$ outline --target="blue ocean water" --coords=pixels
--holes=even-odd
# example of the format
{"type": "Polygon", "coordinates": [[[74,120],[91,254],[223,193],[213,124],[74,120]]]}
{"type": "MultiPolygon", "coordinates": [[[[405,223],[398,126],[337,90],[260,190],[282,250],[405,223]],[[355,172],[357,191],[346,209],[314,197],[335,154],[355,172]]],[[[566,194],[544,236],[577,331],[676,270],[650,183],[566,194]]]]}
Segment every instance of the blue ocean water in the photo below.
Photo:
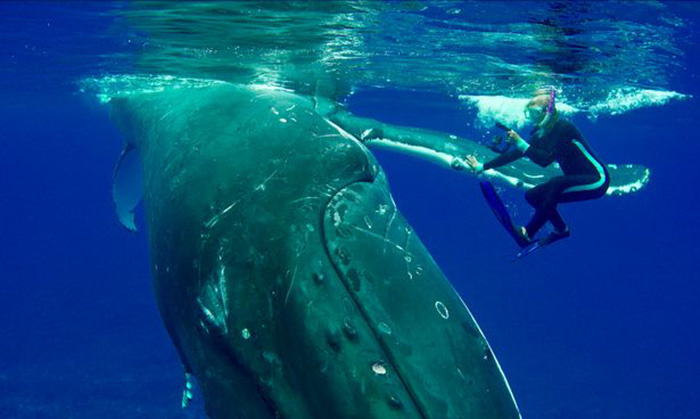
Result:
{"type": "MultiPolygon", "coordinates": [[[[572,114],[573,120],[606,163],[639,163],[651,168],[651,182],[638,193],[564,206],[562,213],[573,229],[572,238],[516,263],[510,263],[516,249],[482,201],[476,180],[404,155],[375,151],[388,177],[395,201],[474,314],[504,369],[525,418],[699,418],[699,399],[695,384],[700,373],[699,301],[700,235],[697,157],[700,152],[694,125],[698,111],[698,27],[700,12],[694,3],[651,3],[659,5],[668,21],[661,26],[641,5],[615,3],[612,21],[631,19],[665,40],[651,46],[669,52],[640,58],[640,78],[630,85],[685,94],[685,99],[598,115],[572,114]]],[[[162,326],[151,291],[146,233],[131,235],[115,221],[110,194],[113,168],[122,146],[122,136],[109,119],[108,110],[89,92],[80,92],[81,79],[142,71],[139,56],[149,35],[116,13],[131,6],[122,2],[72,4],[7,2],[0,4],[0,129],[0,182],[4,197],[0,209],[3,231],[0,237],[0,418],[76,417],[81,418],[203,417],[201,400],[181,411],[182,370],[173,347],[162,326]]],[[[340,98],[353,113],[400,125],[421,127],[487,141],[492,132],[479,121],[478,109],[459,99],[460,94],[509,95],[509,79],[505,75],[496,86],[473,87],[474,80],[490,76],[471,69],[471,89],[452,91],[424,88],[434,78],[420,72],[426,61],[412,62],[408,55],[400,57],[419,81],[420,88],[410,89],[410,81],[378,76],[382,83],[348,77],[352,92],[340,98]]],[[[577,74],[580,57],[610,52],[603,48],[563,52],[539,63],[567,75],[577,74]]],[[[526,220],[530,211],[519,190],[504,192],[518,220],[526,220]]],[[[446,11],[464,24],[486,18],[467,13],[474,4],[454,2],[446,11]]],[[[596,103],[573,78],[561,77],[557,86],[579,93],[580,103],[596,103]]],[[[603,67],[592,91],[604,90],[605,82],[630,68],[603,67]]],[[[419,27],[399,27],[385,36],[420,38],[419,27]]],[[[470,44],[450,54],[491,54],[499,45],[485,44],[483,53],[470,44]]],[[[525,67],[542,56],[526,50],[511,61],[525,67]]],[[[440,15],[445,10],[426,1],[424,15],[440,15]]],[[[506,25],[511,17],[504,17],[490,20],[489,25],[506,25]]],[[[520,3],[526,16],[533,4],[520,3]]],[[[389,14],[397,2],[386,2],[389,14]]]]}

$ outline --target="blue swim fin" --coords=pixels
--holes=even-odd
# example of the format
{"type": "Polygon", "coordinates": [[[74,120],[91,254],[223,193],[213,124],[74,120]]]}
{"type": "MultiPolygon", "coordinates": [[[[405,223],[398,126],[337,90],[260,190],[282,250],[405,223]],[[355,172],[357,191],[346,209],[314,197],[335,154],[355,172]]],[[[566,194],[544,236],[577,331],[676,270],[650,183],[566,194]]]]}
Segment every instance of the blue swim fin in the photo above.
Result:
{"type": "Polygon", "coordinates": [[[520,247],[525,247],[531,245],[532,243],[528,238],[524,236],[518,227],[514,225],[506,208],[497,192],[490,182],[486,181],[482,181],[480,184],[481,190],[486,200],[497,219],[500,223],[513,238],[520,247]]]}

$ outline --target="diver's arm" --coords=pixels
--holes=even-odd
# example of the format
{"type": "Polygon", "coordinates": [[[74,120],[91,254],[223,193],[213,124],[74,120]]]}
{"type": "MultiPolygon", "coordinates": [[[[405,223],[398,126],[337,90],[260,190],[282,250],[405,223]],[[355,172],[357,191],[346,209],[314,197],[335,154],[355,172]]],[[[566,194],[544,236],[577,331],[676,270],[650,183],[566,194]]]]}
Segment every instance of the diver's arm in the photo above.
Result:
{"type": "Polygon", "coordinates": [[[544,137],[538,137],[533,140],[531,145],[525,152],[526,157],[536,164],[542,167],[546,167],[555,161],[555,156],[559,154],[559,150],[561,150],[562,144],[568,137],[568,135],[561,135],[553,136],[549,135],[544,137]]]}
{"type": "Polygon", "coordinates": [[[554,161],[554,158],[551,153],[547,150],[542,149],[537,147],[530,147],[525,154],[531,161],[538,165],[542,167],[546,167],[554,161]]]}
{"type": "Polygon", "coordinates": [[[530,144],[520,137],[516,132],[512,130],[508,132],[509,142],[515,145],[518,150],[522,153],[525,154],[530,147],[530,144]]]}
{"type": "Polygon", "coordinates": [[[523,156],[527,157],[532,161],[540,166],[545,167],[552,163],[554,159],[552,151],[545,148],[536,140],[532,146],[515,132],[512,130],[507,133],[509,141],[511,144],[515,145],[517,153],[513,153],[513,156],[505,156],[509,159],[504,158],[504,161],[500,161],[499,158],[492,160],[493,165],[484,165],[484,170],[495,167],[499,167],[509,163],[523,156]]]}
{"type": "Polygon", "coordinates": [[[476,171],[483,171],[503,166],[516,160],[524,156],[530,145],[524,140],[513,130],[509,130],[507,133],[508,140],[511,144],[515,145],[515,149],[508,150],[497,157],[479,167],[476,171]]]}
{"type": "Polygon", "coordinates": [[[482,169],[487,170],[503,166],[516,160],[524,156],[524,154],[519,148],[515,148],[507,151],[495,158],[490,161],[483,164],[482,169]]]}

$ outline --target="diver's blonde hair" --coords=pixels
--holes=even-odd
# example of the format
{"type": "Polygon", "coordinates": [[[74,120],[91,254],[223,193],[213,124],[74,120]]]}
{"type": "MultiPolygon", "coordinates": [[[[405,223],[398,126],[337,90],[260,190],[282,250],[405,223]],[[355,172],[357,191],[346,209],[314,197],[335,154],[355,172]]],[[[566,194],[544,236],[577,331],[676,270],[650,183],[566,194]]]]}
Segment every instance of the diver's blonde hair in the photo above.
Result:
{"type": "Polygon", "coordinates": [[[543,136],[548,133],[559,118],[558,112],[555,105],[555,96],[556,90],[553,88],[543,88],[535,91],[534,96],[528,103],[527,107],[535,106],[545,108],[547,108],[547,114],[540,123],[538,123],[535,131],[538,136],[543,136]]]}

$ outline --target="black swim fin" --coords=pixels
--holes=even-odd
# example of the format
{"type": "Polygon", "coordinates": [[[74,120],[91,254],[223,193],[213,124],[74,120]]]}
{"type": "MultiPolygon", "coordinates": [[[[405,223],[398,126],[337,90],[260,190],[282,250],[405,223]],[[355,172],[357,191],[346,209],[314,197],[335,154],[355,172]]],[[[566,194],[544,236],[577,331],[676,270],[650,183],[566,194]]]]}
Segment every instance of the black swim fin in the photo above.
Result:
{"type": "Polygon", "coordinates": [[[531,244],[525,247],[522,251],[517,254],[516,259],[522,258],[544,247],[563,239],[570,237],[571,234],[568,228],[563,232],[554,231],[548,235],[542,238],[532,242],[531,244]]]}

